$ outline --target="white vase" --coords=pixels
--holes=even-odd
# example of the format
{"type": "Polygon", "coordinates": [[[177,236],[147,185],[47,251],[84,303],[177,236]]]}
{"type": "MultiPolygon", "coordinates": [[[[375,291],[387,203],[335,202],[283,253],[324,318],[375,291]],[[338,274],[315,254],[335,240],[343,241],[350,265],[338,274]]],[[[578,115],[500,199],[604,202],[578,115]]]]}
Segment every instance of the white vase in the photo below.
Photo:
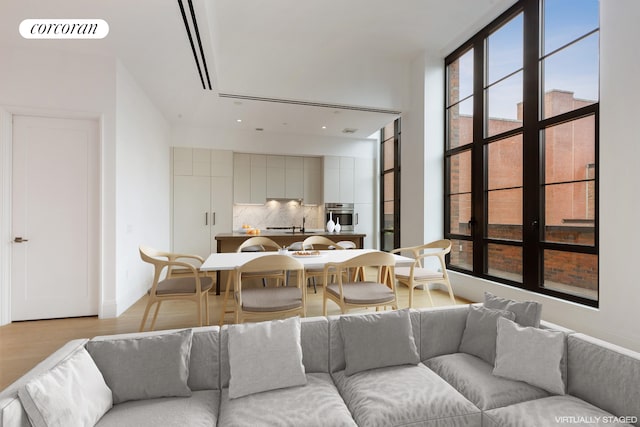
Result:
{"type": "Polygon", "coordinates": [[[328,232],[333,232],[335,228],[335,224],[332,218],[332,214],[330,211],[330,216],[329,220],[326,225],[326,228],[328,232]]]}
{"type": "Polygon", "coordinates": [[[336,222],[334,229],[335,232],[338,233],[341,231],[341,226],[339,222],[339,217],[338,219],[337,217],[336,222]]]}

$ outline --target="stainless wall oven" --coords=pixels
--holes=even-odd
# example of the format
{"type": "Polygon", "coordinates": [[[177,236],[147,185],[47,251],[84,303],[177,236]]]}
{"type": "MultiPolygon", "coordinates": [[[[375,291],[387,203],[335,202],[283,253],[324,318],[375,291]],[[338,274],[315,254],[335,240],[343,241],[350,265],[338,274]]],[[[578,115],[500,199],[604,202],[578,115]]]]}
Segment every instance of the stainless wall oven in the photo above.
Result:
{"type": "Polygon", "coordinates": [[[357,214],[354,213],[354,203],[325,203],[325,224],[329,221],[330,215],[335,223],[339,222],[341,226],[341,231],[354,231],[354,227],[357,223],[357,214]]]}

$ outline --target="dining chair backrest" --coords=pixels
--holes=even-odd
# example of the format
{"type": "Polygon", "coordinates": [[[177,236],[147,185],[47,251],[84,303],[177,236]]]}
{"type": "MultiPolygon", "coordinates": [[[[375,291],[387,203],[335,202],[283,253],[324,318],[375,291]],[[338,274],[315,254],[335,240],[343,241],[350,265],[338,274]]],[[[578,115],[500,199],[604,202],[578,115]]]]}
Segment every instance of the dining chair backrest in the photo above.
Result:
{"type": "Polygon", "coordinates": [[[281,246],[271,239],[267,237],[261,236],[256,236],[250,238],[246,240],[238,247],[237,252],[241,252],[245,251],[250,248],[256,247],[258,248],[250,251],[266,251],[267,249],[276,250],[281,249],[281,246]]]}
{"type": "Polygon", "coordinates": [[[315,250],[324,249],[344,249],[343,247],[338,245],[337,243],[326,237],[317,235],[308,237],[304,240],[302,245],[304,250],[315,249],[315,250]]]}

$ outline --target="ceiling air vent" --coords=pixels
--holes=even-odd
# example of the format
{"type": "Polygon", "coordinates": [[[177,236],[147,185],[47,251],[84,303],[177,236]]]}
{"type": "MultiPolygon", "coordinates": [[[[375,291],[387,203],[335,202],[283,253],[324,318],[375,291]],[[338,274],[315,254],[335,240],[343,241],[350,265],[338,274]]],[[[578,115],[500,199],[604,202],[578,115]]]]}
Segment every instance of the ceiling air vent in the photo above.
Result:
{"type": "Polygon", "coordinates": [[[357,132],[357,129],[351,128],[344,128],[342,131],[342,133],[349,134],[353,134],[357,132]]]}

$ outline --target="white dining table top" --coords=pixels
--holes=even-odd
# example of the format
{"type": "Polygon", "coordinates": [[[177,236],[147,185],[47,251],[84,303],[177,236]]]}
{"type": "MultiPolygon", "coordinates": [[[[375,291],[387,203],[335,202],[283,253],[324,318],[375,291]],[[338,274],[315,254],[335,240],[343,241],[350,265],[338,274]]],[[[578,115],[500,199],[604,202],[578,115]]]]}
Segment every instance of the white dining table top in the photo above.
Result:
{"type": "MultiPolygon", "coordinates": [[[[232,253],[214,253],[210,254],[200,268],[201,271],[217,271],[232,270],[258,257],[277,254],[277,252],[236,252],[232,253]]],[[[302,256],[296,257],[291,251],[286,255],[294,257],[304,265],[305,269],[318,269],[323,268],[328,263],[338,263],[343,262],[362,254],[376,251],[372,249],[351,249],[349,250],[328,250],[320,251],[320,256],[302,256]]],[[[410,266],[415,260],[411,258],[395,254],[393,254],[396,261],[396,266],[410,266]]]]}

